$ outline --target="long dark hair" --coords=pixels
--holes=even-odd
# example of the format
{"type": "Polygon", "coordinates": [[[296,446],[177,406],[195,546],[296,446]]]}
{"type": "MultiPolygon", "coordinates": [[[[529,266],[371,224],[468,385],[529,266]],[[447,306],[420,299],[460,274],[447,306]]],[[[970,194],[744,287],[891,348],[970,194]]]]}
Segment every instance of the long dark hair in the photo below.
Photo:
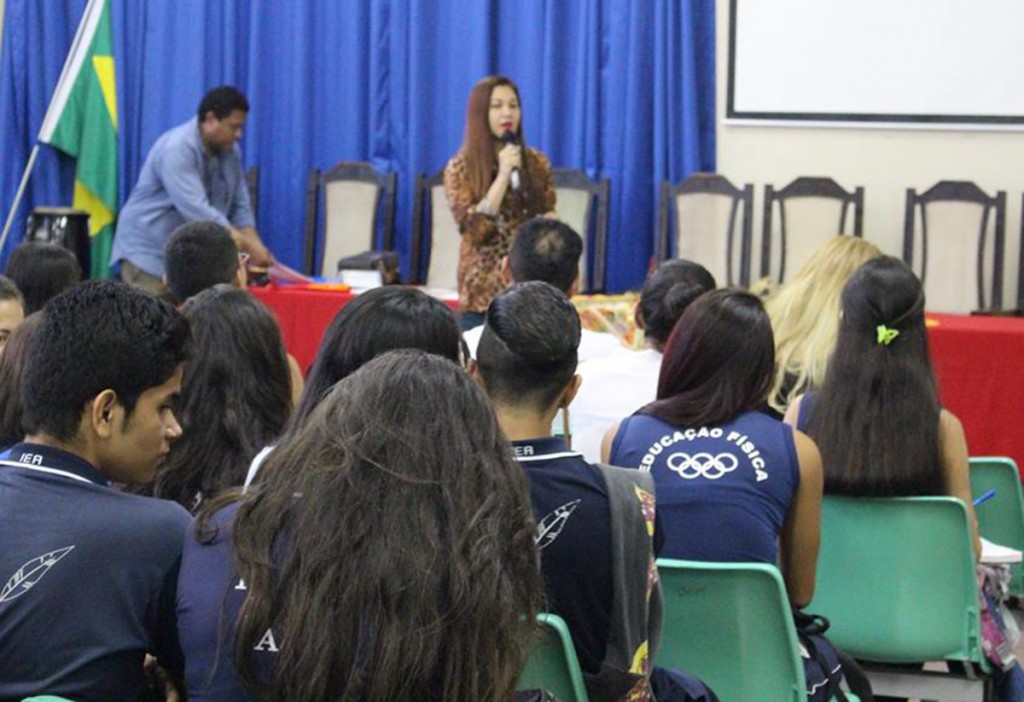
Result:
{"type": "Polygon", "coordinates": [[[246,291],[222,284],[206,290],[189,299],[182,311],[190,324],[194,341],[194,352],[184,365],[178,418],[183,428],[182,437],[173,443],[167,459],[155,478],[152,492],[155,496],[176,501],[188,508],[194,508],[199,499],[209,498],[228,488],[241,485],[251,460],[260,449],[276,440],[290,416],[290,375],[285,350],[277,324],[263,304],[246,291]]]}
{"type": "Polygon", "coordinates": [[[904,262],[888,256],[869,260],[855,272],[844,287],[841,298],[842,315],[837,340],[820,392],[816,395],[807,431],[822,452],[826,491],[837,494],[891,496],[945,494],[946,487],[941,464],[938,432],[940,407],[930,361],[924,318],[924,296],[921,284],[904,262]]]}
{"type": "Polygon", "coordinates": [[[270,457],[266,480],[243,497],[234,524],[233,539],[239,573],[249,588],[236,631],[236,666],[245,685],[262,699],[331,700],[510,700],[526,658],[533,618],[544,597],[533,540],[534,524],[525,476],[513,461],[486,398],[461,367],[423,351],[405,350],[383,354],[337,384],[296,432],[285,438],[270,457]],[[270,629],[281,646],[271,674],[265,678],[252,667],[251,652],[270,629]]]}
{"type": "Polygon", "coordinates": [[[440,301],[412,288],[390,286],[370,290],[360,295],[337,313],[326,331],[305,385],[301,400],[289,427],[289,431],[302,424],[335,383],[381,353],[398,348],[418,348],[459,362],[461,335],[453,312],[440,301]]]}
{"type": "Polygon", "coordinates": [[[22,425],[23,403],[22,379],[27,361],[29,346],[42,320],[43,311],[39,311],[28,316],[14,329],[0,357],[0,447],[6,447],[23,440],[25,433],[22,425]]]}
{"type": "Polygon", "coordinates": [[[519,126],[515,132],[516,141],[522,148],[522,166],[520,176],[523,180],[522,190],[526,190],[529,185],[529,152],[526,146],[526,139],[523,129],[522,100],[519,96],[519,88],[512,79],[505,76],[485,76],[471,89],[466,106],[466,133],[463,138],[461,151],[466,160],[466,174],[473,191],[474,202],[481,199],[494,180],[498,165],[496,145],[500,145],[494,134],[490,133],[490,124],[487,118],[490,110],[490,94],[498,87],[504,85],[512,88],[519,103],[519,126]]]}
{"type": "Polygon", "coordinates": [[[762,404],[769,389],[774,368],[774,342],[770,322],[759,298],[746,292],[733,289],[720,289],[702,294],[688,306],[676,324],[664,350],[656,400],[641,409],[640,413],[653,415],[678,426],[695,427],[723,423],[762,404]]]}

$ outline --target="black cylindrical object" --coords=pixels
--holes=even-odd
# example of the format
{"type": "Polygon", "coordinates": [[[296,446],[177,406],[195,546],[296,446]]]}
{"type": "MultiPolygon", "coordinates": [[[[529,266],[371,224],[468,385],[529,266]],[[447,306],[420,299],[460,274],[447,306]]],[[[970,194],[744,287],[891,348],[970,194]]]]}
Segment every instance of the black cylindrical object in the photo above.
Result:
{"type": "Polygon", "coordinates": [[[82,210],[63,207],[37,207],[31,213],[27,222],[25,240],[45,241],[60,245],[69,250],[75,255],[81,268],[83,279],[89,278],[91,269],[90,253],[89,214],[82,210]]]}

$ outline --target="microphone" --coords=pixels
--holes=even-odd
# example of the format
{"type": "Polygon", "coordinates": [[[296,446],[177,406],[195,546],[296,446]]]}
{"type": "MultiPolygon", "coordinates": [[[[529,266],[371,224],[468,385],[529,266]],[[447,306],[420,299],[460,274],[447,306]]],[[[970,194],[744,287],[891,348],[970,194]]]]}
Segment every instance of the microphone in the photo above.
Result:
{"type": "MultiPolygon", "coordinates": [[[[520,174],[518,168],[514,168],[511,172],[510,177],[510,185],[514,191],[518,191],[520,188],[520,174]]],[[[503,134],[501,138],[502,143],[506,145],[517,145],[517,140],[515,134],[510,130],[506,130],[503,134]]]]}

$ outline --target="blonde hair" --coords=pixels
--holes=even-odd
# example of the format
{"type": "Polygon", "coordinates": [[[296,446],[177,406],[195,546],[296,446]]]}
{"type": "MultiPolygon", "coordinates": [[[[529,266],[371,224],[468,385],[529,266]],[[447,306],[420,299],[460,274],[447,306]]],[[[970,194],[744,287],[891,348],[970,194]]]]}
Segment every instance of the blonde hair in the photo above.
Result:
{"type": "Polygon", "coordinates": [[[836,343],[840,309],[840,294],[849,277],[865,262],[882,254],[877,246],[858,237],[839,235],[815,249],[792,280],[782,286],[764,303],[774,330],[776,350],[776,371],[768,402],[776,410],[782,413],[795,397],[822,383],[829,358],[836,343]]]}

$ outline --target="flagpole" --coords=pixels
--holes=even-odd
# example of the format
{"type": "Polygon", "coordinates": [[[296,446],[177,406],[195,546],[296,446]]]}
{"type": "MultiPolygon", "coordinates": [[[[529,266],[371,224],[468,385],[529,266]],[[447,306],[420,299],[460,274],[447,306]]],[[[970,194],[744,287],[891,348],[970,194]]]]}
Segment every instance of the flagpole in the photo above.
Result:
{"type": "Polygon", "coordinates": [[[27,164],[13,202],[8,214],[0,239],[0,251],[2,251],[8,237],[15,216],[19,207],[30,176],[39,151],[38,141],[33,147],[27,164]]]}
{"type": "Polygon", "coordinates": [[[20,205],[36,160],[38,155],[40,138],[44,132],[52,133],[53,127],[52,123],[55,104],[59,97],[63,105],[67,98],[66,94],[69,88],[66,84],[72,63],[80,43],[82,42],[87,22],[91,15],[91,11],[94,5],[101,0],[88,0],[63,66],[61,73],[45,115],[20,183],[0,236],[0,251],[2,251],[10,232],[14,218],[20,205]]]}

